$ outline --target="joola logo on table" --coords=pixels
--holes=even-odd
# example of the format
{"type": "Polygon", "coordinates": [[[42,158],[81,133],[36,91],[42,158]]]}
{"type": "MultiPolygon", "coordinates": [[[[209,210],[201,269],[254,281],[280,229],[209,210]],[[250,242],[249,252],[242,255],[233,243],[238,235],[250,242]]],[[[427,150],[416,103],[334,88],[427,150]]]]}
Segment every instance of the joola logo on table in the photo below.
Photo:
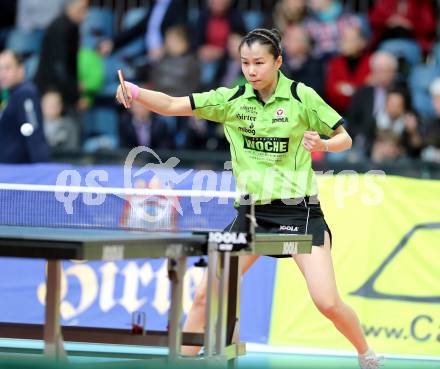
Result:
{"type": "MultiPolygon", "coordinates": [[[[218,250],[223,251],[230,251],[234,250],[234,245],[247,245],[246,233],[228,232],[210,232],[208,240],[209,242],[213,242],[218,244],[218,250]]],[[[236,247],[235,250],[238,250],[243,247],[236,247]]]]}
{"type": "Polygon", "coordinates": [[[256,117],[250,115],[237,113],[236,116],[239,120],[249,121],[254,122],[256,121],[256,117]]]}
{"type": "Polygon", "coordinates": [[[289,138],[277,137],[251,137],[243,135],[244,143],[244,148],[247,149],[258,151],[276,153],[284,153],[288,152],[289,138]]]}
{"type": "Polygon", "coordinates": [[[246,244],[247,242],[245,233],[229,232],[209,232],[209,242],[224,243],[242,244],[246,244]]]}

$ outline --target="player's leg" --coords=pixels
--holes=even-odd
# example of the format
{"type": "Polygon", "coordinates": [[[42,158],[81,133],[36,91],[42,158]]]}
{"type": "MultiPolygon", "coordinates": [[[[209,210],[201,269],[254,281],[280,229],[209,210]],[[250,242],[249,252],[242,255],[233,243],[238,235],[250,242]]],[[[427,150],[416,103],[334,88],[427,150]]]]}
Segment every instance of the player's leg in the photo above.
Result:
{"type": "MultiPolygon", "coordinates": [[[[193,304],[187,316],[183,329],[184,332],[198,332],[200,333],[204,331],[205,319],[206,294],[207,290],[207,273],[204,273],[202,280],[198,286],[196,287],[193,304]]],[[[241,259],[241,264],[242,268],[241,275],[243,275],[252,265],[258,258],[258,255],[242,256],[241,259]]],[[[194,346],[182,346],[182,355],[196,355],[200,349],[200,347],[194,346]]]]}
{"type": "MultiPolygon", "coordinates": [[[[337,289],[331,254],[330,243],[330,238],[326,231],[325,236],[324,246],[312,246],[312,254],[293,255],[295,260],[305,278],[309,292],[314,303],[321,313],[331,320],[335,326],[353,345],[361,356],[370,351],[364,335],[358,318],[353,309],[344,303],[341,299],[337,289]]],[[[369,366],[364,367],[373,369],[379,366],[381,362],[377,361],[376,367],[374,362],[369,366]]]]}

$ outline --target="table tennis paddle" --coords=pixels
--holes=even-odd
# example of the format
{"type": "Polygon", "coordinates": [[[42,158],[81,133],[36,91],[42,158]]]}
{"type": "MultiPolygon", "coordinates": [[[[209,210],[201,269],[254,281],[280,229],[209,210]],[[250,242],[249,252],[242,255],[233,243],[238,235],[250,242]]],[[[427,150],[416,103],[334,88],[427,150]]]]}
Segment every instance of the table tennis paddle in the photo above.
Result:
{"type": "Polygon", "coordinates": [[[128,108],[130,106],[129,101],[129,99],[125,83],[125,81],[122,70],[120,69],[117,70],[118,77],[120,84],[123,96],[125,102],[125,106],[128,108]]]}

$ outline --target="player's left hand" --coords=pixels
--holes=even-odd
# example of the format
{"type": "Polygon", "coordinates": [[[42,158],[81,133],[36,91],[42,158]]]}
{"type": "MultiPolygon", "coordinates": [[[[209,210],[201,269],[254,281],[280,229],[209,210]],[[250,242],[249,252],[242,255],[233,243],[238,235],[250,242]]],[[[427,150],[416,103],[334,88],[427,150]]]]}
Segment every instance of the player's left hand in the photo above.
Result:
{"type": "Polygon", "coordinates": [[[325,147],[325,146],[322,139],[320,138],[319,134],[315,131],[306,131],[304,134],[303,141],[303,145],[306,150],[310,152],[323,151],[324,151],[325,147]]]}

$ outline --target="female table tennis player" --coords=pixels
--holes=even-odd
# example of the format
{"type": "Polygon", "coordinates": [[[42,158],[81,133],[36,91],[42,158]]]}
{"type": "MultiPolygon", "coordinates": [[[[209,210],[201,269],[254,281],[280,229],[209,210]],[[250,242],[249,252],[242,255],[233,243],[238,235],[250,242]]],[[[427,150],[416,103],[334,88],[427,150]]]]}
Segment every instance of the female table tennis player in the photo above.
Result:
{"type": "MultiPolygon", "coordinates": [[[[311,151],[340,152],[350,148],[352,141],[342,125],[343,120],[339,114],[322,100],[314,90],[303,84],[288,79],[279,70],[282,64],[281,36],[277,30],[255,29],[247,34],[242,40],[239,48],[242,64],[242,70],[247,82],[244,86],[217,89],[184,97],[173,97],[154,91],[140,88],[134,84],[125,81],[117,88],[116,99],[128,109],[134,99],[158,114],[177,116],[194,116],[223,124],[226,136],[230,144],[234,175],[237,181],[244,172],[254,174],[246,176],[244,189],[257,198],[255,212],[258,229],[267,232],[285,232],[313,234],[312,254],[292,255],[304,277],[311,297],[318,310],[333,323],[338,330],[351,342],[358,354],[359,364],[362,369],[375,369],[382,365],[382,360],[368,346],[356,313],[342,301],[337,289],[331,254],[331,232],[325,221],[317,196],[317,187],[311,164],[311,151]],[[258,195],[264,192],[262,177],[268,168],[272,169],[274,184],[269,203],[263,204],[258,201],[258,195]]],[[[206,275],[196,290],[194,302],[186,320],[184,332],[202,332],[204,325],[205,297],[207,282],[206,275]]],[[[246,256],[242,262],[244,274],[259,256],[246,256]]],[[[183,354],[195,354],[198,348],[183,347],[183,354]]]]}

